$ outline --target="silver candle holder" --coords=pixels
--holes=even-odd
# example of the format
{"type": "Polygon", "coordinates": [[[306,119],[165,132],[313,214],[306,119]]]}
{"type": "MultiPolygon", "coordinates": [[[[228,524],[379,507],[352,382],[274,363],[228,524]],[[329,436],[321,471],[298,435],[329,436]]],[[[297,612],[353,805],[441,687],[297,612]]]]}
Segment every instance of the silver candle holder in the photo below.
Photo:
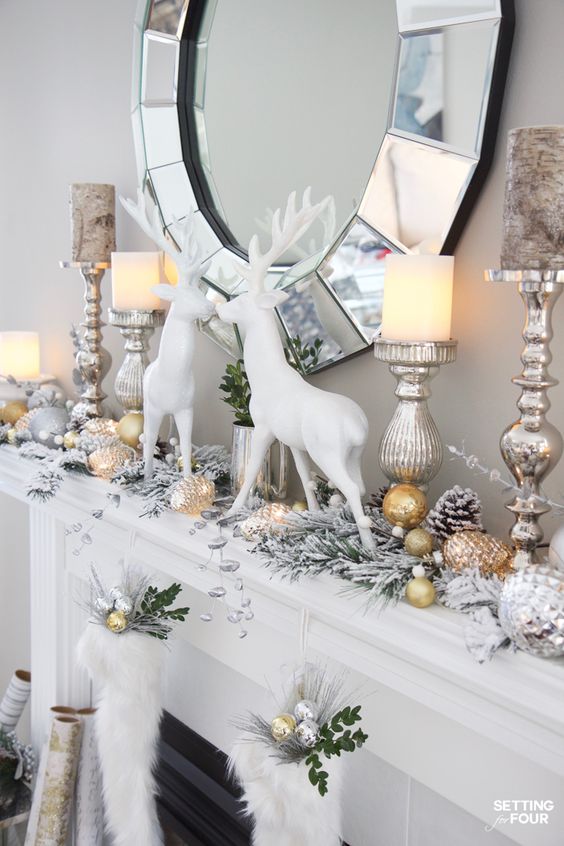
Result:
{"type": "Polygon", "coordinates": [[[164,324],[165,310],[122,310],[110,308],[108,312],[109,323],[119,328],[122,335],[125,339],[125,358],[117,374],[115,382],[115,395],[125,412],[143,412],[143,380],[148,361],[147,353],[149,348],[149,341],[156,328],[164,324]]]}
{"type": "Polygon", "coordinates": [[[520,569],[534,563],[534,552],[544,536],[539,519],[550,510],[542,491],[541,484],[557,464],[562,454],[563,440],[558,429],[545,419],[550,406],[547,390],[559,382],[548,374],[548,366],[552,360],[550,342],[553,336],[552,323],[552,312],[564,284],[564,270],[487,270],[485,276],[488,281],[517,283],[525,307],[526,317],[522,335],[525,344],[521,357],[523,372],[511,380],[522,389],[517,404],[521,417],[506,428],[501,437],[500,446],[503,459],[515,479],[519,492],[505,507],[516,516],[511,537],[516,550],[515,567],[520,569]]]}
{"type": "Polygon", "coordinates": [[[443,457],[443,447],[437,427],[428,408],[427,401],[431,395],[430,382],[440,366],[456,360],[457,340],[420,342],[401,341],[377,338],[374,343],[375,359],[388,363],[390,371],[397,380],[395,393],[399,401],[393,416],[382,438],[379,453],[379,463],[384,473],[392,484],[411,483],[420,487],[426,487],[439,471],[443,457]]]}
{"type": "Polygon", "coordinates": [[[80,346],[76,356],[76,363],[82,384],[79,402],[74,407],[73,416],[103,417],[102,402],[107,396],[102,389],[102,383],[111,366],[111,356],[102,346],[102,329],[105,324],[101,321],[101,281],[106,269],[110,267],[110,262],[95,262],[63,261],[59,263],[62,268],[72,268],[80,271],[85,287],[84,321],[80,324],[84,331],[80,346]]]}

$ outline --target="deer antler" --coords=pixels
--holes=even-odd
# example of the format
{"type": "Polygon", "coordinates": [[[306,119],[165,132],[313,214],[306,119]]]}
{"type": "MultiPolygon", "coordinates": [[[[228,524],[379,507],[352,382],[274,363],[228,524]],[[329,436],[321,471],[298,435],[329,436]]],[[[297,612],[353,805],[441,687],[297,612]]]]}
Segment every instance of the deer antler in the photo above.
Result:
{"type": "Polygon", "coordinates": [[[316,205],[311,204],[311,190],[309,186],[304,193],[302,201],[302,207],[297,211],[296,206],[296,192],[292,192],[289,196],[284,216],[283,222],[281,222],[281,210],[277,209],[273,214],[271,231],[272,239],[272,244],[269,250],[264,254],[260,252],[258,235],[254,235],[249,244],[249,266],[237,262],[237,270],[248,280],[250,289],[257,294],[263,290],[265,277],[271,265],[293,244],[298,241],[310,225],[330,201],[329,196],[316,205]]]}

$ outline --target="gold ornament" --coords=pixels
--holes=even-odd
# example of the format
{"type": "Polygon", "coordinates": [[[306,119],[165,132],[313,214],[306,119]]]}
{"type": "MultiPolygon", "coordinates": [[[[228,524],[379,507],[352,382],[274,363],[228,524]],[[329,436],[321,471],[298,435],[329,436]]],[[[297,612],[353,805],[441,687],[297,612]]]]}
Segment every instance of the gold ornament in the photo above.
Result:
{"type": "Polygon", "coordinates": [[[111,611],[106,620],[106,627],[115,633],[120,633],[127,627],[127,618],[124,612],[119,610],[111,611]]]}
{"type": "Polygon", "coordinates": [[[0,409],[0,422],[4,424],[9,424],[13,426],[22,417],[27,414],[28,410],[27,404],[23,401],[19,400],[15,400],[7,403],[2,407],[0,409]]]}
{"type": "Polygon", "coordinates": [[[139,439],[143,431],[144,421],[143,414],[136,412],[130,412],[122,417],[117,425],[117,435],[123,443],[135,449],[139,448],[139,439]]]}
{"type": "Polygon", "coordinates": [[[174,487],[171,497],[171,507],[174,511],[183,513],[193,516],[198,516],[202,510],[209,508],[213,505],[215,497],[215,487],[214,483],[203,476],[190,476],[179,481],[174,487]]]}
{"type": "Polygon", "coordinates": [[[292,507],[292,510],[296,512],[300,512],[307,511],[308,509],[307,502],[304,500],[299,500],[294,503],[292,507]]]}
{"type": "Polygon", "coordinates": [[[434,586],[430,580],[425,575],[425,570],[422,565],[418,565],[413,568],[413,579],[406,585],[406,598],[411,605],[418,608],[422,608],[430,606],[434,601],[436,593],[434,586]]]}
{"type": "Polygon", "coordinates": [[[118,424],[115,420],[107,418],[96,418],[88,421],[81,430],[89,436],[101,438],[108,437],[115,437],[117,434],[117,428],[118,424]]]}
{"type": "Polygon", "coordinates": [[[404,546],[406,551],[411,555],[419,557],[424,557],[431,554],[433,550],[433,539],[430,533],[426,530],[419,527],[410,530],[404,540],[404,546]]]}
{"type": "Polygon", "coordinates": [[[72,430],[66,433],[63,438],[63,444],[65,448],[69,450],[76,448],[77,440],[80,436],[77,431],[72,430]]]}
{"type": "Polygon", "coordinates": [[[295,718],[289,714],[283,714],[274,718],[271,723],[271,729],[272,737],[278,742],[286,740],[294,733],[297,724],[295,718]]]}
{"type": "Polygon", "coordinates": [[[445,540],[442,550],[444,565],[457,572],[467,568],[478,567],[482,575],[486,576],[494,574],[503,579],[514,571],[513,565],[514,553],[510,546],[502,541],[488,534],[472,530],[464,530],[453,534],[445,540]]]}
{"type": "Polygon", "coordinates": [[[409,530],[419,525],[425,517],[428,511],[427,501],[424,493],[413,484],[403,483],[390,488],[383,499],[383,514],[387,521],[393,525],[409,530]]]}
{"type": "Polygon", "coordinates": [[[254,512],[241,523],[240,528],[242,534],[248,541],[257,541],[265,535],[282,534],[288,527],[285,517],[292,511],[287,505],[280,503],[268,503],[254,512]]]}
{"type": "MultiPolygon", "coordinates": [[[[178,456],[176,463],[177,468],[182,474],[184,467],[184,462],[182,456],[178,456]]],[[[193,458],[191,464],[192,472],[194,473],[200,469],[198,464],[193,458]]]]}
{"type": "Polygon", "coordinates": [[[118,444],[101,448],[94,451],[88,458],[88,464],[94,475],[103,479],[110,480],[114,477],[121,468],[131,462],[134,456],[132,450],[124,445],[118,444]]]}
{"type": "Polygon", "coordinates": [[[41,410],[41,407],[35,407],[28,411],[17,420],[15,424],[15,428],[17,432],[20,432],[29,430],[29,426],[31,421],[36,414],[41,410]]]}
{"type": "Polygon", "coordinates": [[[15,445],[16,443],[16,438],[17,432],[16,428],[12,427],[14,428],[9,429],[7,433],[7,440],[8,444],[15,445]]]}

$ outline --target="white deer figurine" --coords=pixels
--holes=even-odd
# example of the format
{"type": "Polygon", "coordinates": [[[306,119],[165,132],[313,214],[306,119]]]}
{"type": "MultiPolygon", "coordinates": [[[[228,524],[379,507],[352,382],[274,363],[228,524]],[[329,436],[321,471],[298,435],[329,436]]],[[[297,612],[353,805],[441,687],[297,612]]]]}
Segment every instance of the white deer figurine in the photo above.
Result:
{"type": "Polygon", "coordinates": [[[293,244],[299,239],[328,202],[328,198],[316,205],[311,205],[309,188],[304,194],[301,210],[296,210],[295,192],[290,195],[283,222],[278,208],[272,219],[272,246],[266,253],[261,254],[257,235],[253,237],[249,246],[249,265],[238,264],[237,271],[248,280],[248,291],[216,308],[221,319],[239,325],[244,339],[244,362],[251,389],[250,411],[255,427],[250,458],[244,483],[229,512],[236,513],[245,503],[267,452],[276,437],[291,449],[306,495],[309,510],[320,508],[311,484],[308,454],[329,479],[344,495],[352,511],[364,546],[370,549],[374,547],[369,518],[365,515],[361,501],[364,489],[361,471],[361,457],[368,437],[368,421],[362,409],[348,397],[315,388],[287,363],[274,312],[275,307],[284,302],[289,295],[280,290],[266,291],[264,282],[270,266],[293,244]]]}
{"type": "Polygon", "coordinates": [[[148,366],[144,376],[144,440],[143,444],[144,474],[146,479],[152,477],[154,452],[161,423],[166,414],[173,415],[178,430],[184,477],[191,475],[192,434],[195,385],[192,365],[194,350],[194,324],[197,319],[209,319],[216,309],[197,286],[209,266],[209,262],[202,262],[201,250],[194,236],[194,213],[190,211],[181,229],[182,245],[179,252],[165,236],[161,226],[158,209],[155,208],[152,222],[148,219],[143,192],[139,190],[137,203],[120,197],[120,202],[141,228],[175,263],[178,271],[178,285],[158,284],[152,289],[159,297],[172,302],[162,333],[158,355],[155,361],[148,366]]]}

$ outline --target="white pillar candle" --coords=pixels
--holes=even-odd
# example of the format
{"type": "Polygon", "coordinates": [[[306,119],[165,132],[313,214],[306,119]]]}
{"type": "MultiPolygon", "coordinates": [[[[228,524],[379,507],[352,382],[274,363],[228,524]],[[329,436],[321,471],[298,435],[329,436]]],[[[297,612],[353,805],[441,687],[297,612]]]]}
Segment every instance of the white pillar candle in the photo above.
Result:
{"type": "Polygon", "coordinates": [[[123,310],[154,310],[161,307],[160,299],[152,292],[151,288],[160,282],[160,252],[113,252],[111,256],[112,278],[112,300],[114,309],[123,310]]]}
{"type": "Polygon", "coordinates": [[[423,255],[405,255],[391,254],[386,257],[383,314],[381,329],[381,337],[392,340],[419,341],[445,341],[450,339],[454,258],[449,256],[423,255]]]}
{"type": "Polygon", "coordinates": [[[11,376],[20,381],[32,381],[38,378],[40,373],[39,337],[37,333],[31,332],[8,331],[0,333],[0,375],[5,377],[11,376]]]}

